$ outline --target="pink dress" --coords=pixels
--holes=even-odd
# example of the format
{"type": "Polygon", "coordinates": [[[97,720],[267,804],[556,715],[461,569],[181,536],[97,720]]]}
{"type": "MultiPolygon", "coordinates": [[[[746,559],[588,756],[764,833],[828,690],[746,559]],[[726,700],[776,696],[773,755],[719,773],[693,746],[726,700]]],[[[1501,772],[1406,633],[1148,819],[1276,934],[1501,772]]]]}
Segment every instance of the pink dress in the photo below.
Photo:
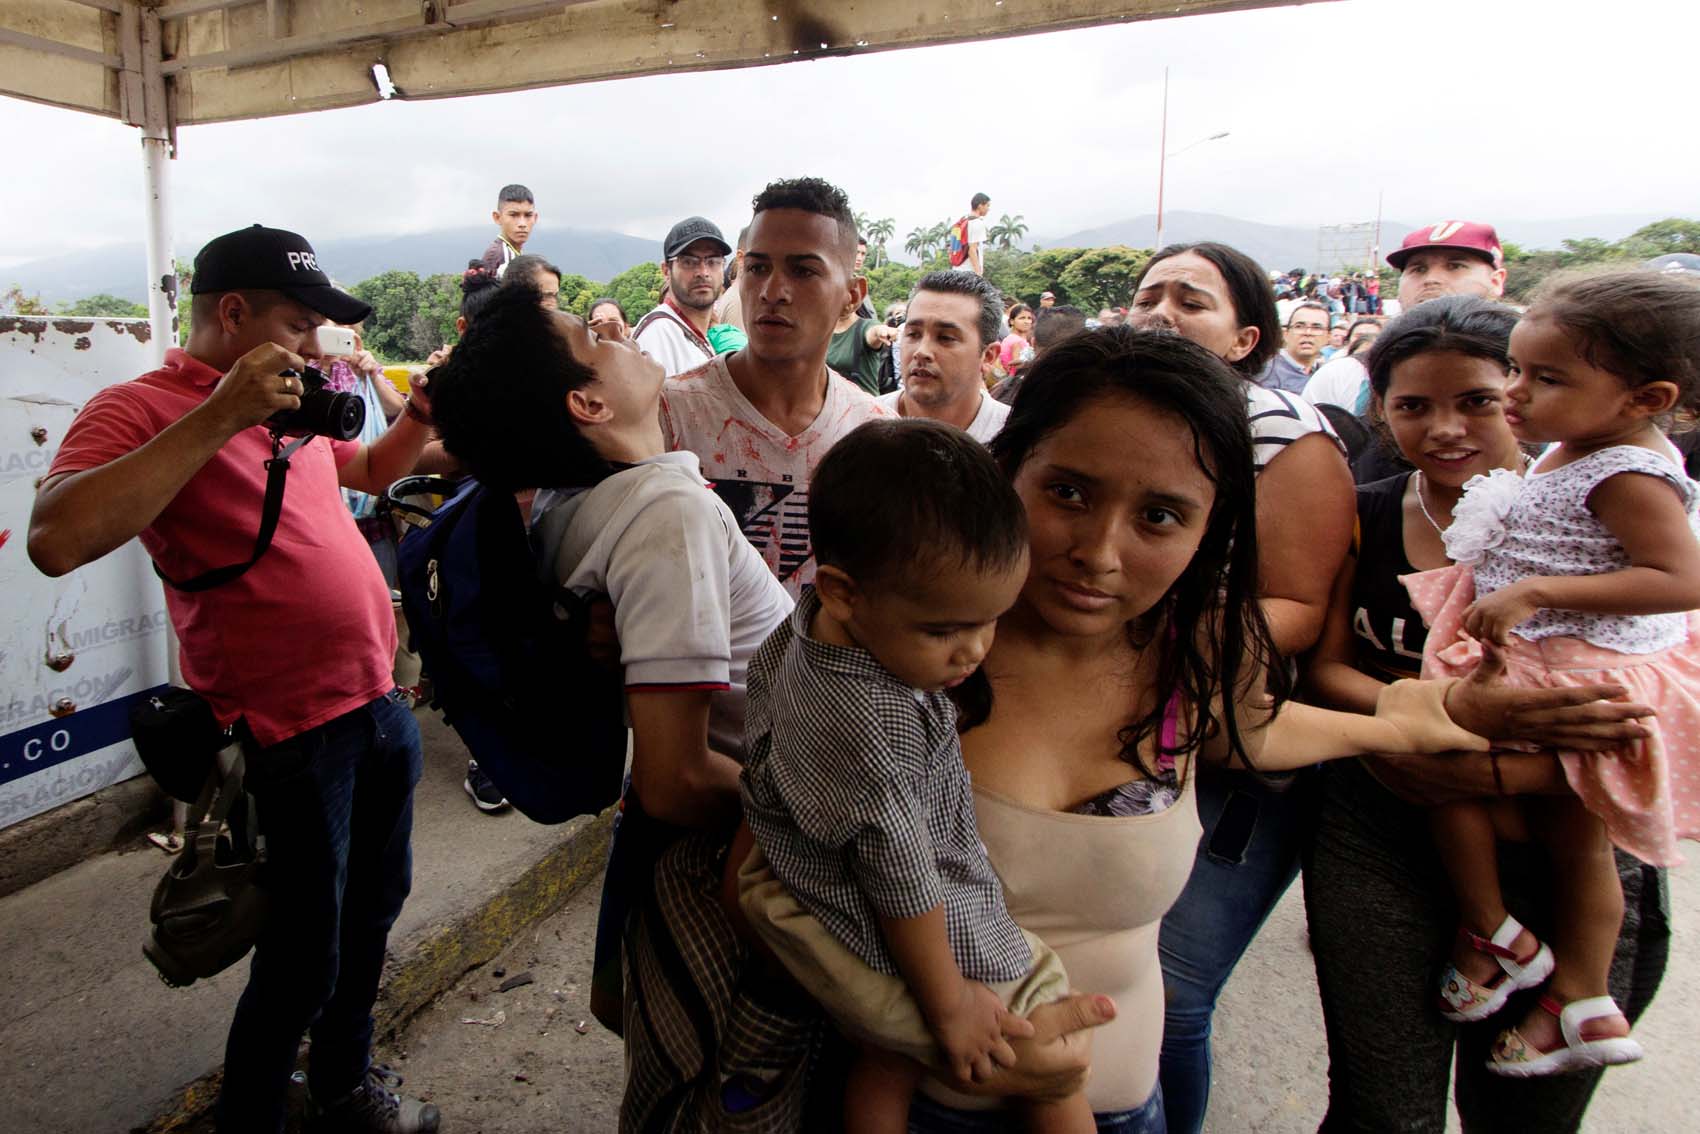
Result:
{"type": "Polygon", "coordinates": [[[1012,333],[1000,342],[1000,362],[1006,374],[1014,374],[1018,368],[1025,365],[1034,358],[1033,345],[1017,333],[1012,333]]]}
{"type": "MultiPolygon", "coordinates": [[[[1528,687],[1562,687],[1611,682],[1627,687],[1629,699],[1656,708],[1650,736],[1601,752],[1558,751],[1569,782],[1581,801],[1603,821],[1613,842],[1649,864],[1667,866],[1683,862],[1676,840],[1700,838],[1700,619],[1691,614],[1620,616],[1544,609],[1514,631],[1506,654],[1508,682],[1528,687]]],[[[1480,588],[1484,595],[1524,576],[1601,574],[1628,566],[1627,555],[1585,505],[1588,494],[1608,477],[1629,471],[1658,477],[1678,488],[1694,525],[1700,489],[1669,460],[1646,449],[1620,445],[1546,472],[1532,472],[1524,479],[1503,471],[1471,480],[1445,537],[1453,566],[1401,577],[1428,628],[1422,676],[1463,676],[1472,673],[1481,660],[1481,646],[1463,630],[1464,615],[1480,588]]]]}

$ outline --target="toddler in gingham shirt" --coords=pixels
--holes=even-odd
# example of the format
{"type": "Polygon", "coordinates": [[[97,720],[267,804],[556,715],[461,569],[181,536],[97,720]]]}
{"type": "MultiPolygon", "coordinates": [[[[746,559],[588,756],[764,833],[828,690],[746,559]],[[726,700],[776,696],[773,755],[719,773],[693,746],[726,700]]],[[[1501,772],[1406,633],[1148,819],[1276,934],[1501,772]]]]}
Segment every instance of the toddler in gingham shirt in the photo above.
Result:
{"type": "MultiPolygon", "coordinates": [[[[759,861],[742,872],[743,903],[758,934],[864,1047],[846,1086],[847,1131],[902,1131],[922,1068],[899,1051],[970,1080],[1015,1060],[1006,1038],[1033,1034],[1024,1012],[1068,993],[1066,977],[1049,949],[1015,925],[977,832],[971,792],[947,692],[974,673],[991,644],[996,619],[1013,605],[1028,573],[1026,524],[1021,502],[982,445],[955,428],[918,418],[865,424],[838,442],[819,465],[811,486],[808,525],[819,569],[813,586],[749,664],[743,797],[745,815],[770,873],[758,896],[759,861]],[[869,1012],[899,976],[914,1001],[869,1012]],[[930,1038],[913,1041],[916,1006],[930,1038]]],[[[1063,1100],[1023,1104],[1033,1130],[1075,1132],[1095,1129],[1083,1093],[1063,1100]]]]}

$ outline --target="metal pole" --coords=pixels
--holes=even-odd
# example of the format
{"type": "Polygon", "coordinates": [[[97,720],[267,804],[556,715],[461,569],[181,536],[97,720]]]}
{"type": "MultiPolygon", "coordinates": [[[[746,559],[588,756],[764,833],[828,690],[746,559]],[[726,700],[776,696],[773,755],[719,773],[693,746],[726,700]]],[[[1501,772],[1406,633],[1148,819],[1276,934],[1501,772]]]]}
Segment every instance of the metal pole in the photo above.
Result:
{"type": "Polygon", "coordinates": [[[169,192],[169,162],[174,155],[169,105],[162,68],[160,17],[156,9],[141,12],[142,142],[144,162],[148,304],[152,330],[151,344],[155,365],[163,363],[165,349],[177,343],[177,293],[169,192]]]}
{"type": "Polygon", "coordinates": [[[144,164],[146,227],[146,253],[149,315],[152,325],[151,347],[155,366],[162,364],[165,348],[176,345],[176,295],[177,287],[170,222],[169,185],[170,144],[168,139],[150,137],[144,134],[142,141],[144,164]]]}
{"type": "Polygon", "coordinates": [[[1371,257],[1371,270],[1378,272],[1380,268],[1381,232],[1383,215],[1384,189],[1378,192],[1378,203],[1371,257]]]}
{"type": "Polygon", "coordinates": [[[1159,160],[1159,186],[1157,204],[1156,235],[1156,248],[1161,249],[1164,245],[1164,187],[1166,175],[1166,136],[1169,69],[1165,67],[1164,76],[1162,122],[1161,126],[1159,160]]]}

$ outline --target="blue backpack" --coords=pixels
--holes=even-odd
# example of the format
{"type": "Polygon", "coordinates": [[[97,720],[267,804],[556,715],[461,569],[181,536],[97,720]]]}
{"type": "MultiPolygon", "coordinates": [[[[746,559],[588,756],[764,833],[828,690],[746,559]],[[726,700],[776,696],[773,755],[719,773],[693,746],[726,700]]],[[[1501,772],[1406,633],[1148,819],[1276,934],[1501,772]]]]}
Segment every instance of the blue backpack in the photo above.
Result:
{"type": "Polygon", "coordinates": [[[558,823],[603,810],[620,796],[627,748],[622,674],[593,659],[586,648],[587,601],[543,576],[514,496],[469,480],[457,483],[434,477],[407,477],[390,487],[385,505],[409,525],[397,549],[399,587],[412,641],[433,684],[432,708],[440,708],[471,754],[515,808],[538,823],[558,823]],[[448,498],[434,512],[417,508],[401,497],[438,493],[448,498]]]}

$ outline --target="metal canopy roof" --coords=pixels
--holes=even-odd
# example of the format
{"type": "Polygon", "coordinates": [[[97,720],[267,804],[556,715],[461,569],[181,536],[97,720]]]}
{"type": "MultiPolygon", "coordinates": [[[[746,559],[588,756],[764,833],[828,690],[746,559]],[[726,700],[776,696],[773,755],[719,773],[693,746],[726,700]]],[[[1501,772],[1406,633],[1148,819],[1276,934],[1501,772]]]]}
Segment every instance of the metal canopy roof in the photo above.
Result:
{"type": "Polygon", "coordinates": [[[438,98],[685,70],[720,69],[1137,20],[1315,1],[1311,0],[553,0],[24,0],[0,3],[0,93],[121,119],[158,136],[179,125],[264,117],[379,101],[372,65],[383,62],[399,99],[438,98]]]}

